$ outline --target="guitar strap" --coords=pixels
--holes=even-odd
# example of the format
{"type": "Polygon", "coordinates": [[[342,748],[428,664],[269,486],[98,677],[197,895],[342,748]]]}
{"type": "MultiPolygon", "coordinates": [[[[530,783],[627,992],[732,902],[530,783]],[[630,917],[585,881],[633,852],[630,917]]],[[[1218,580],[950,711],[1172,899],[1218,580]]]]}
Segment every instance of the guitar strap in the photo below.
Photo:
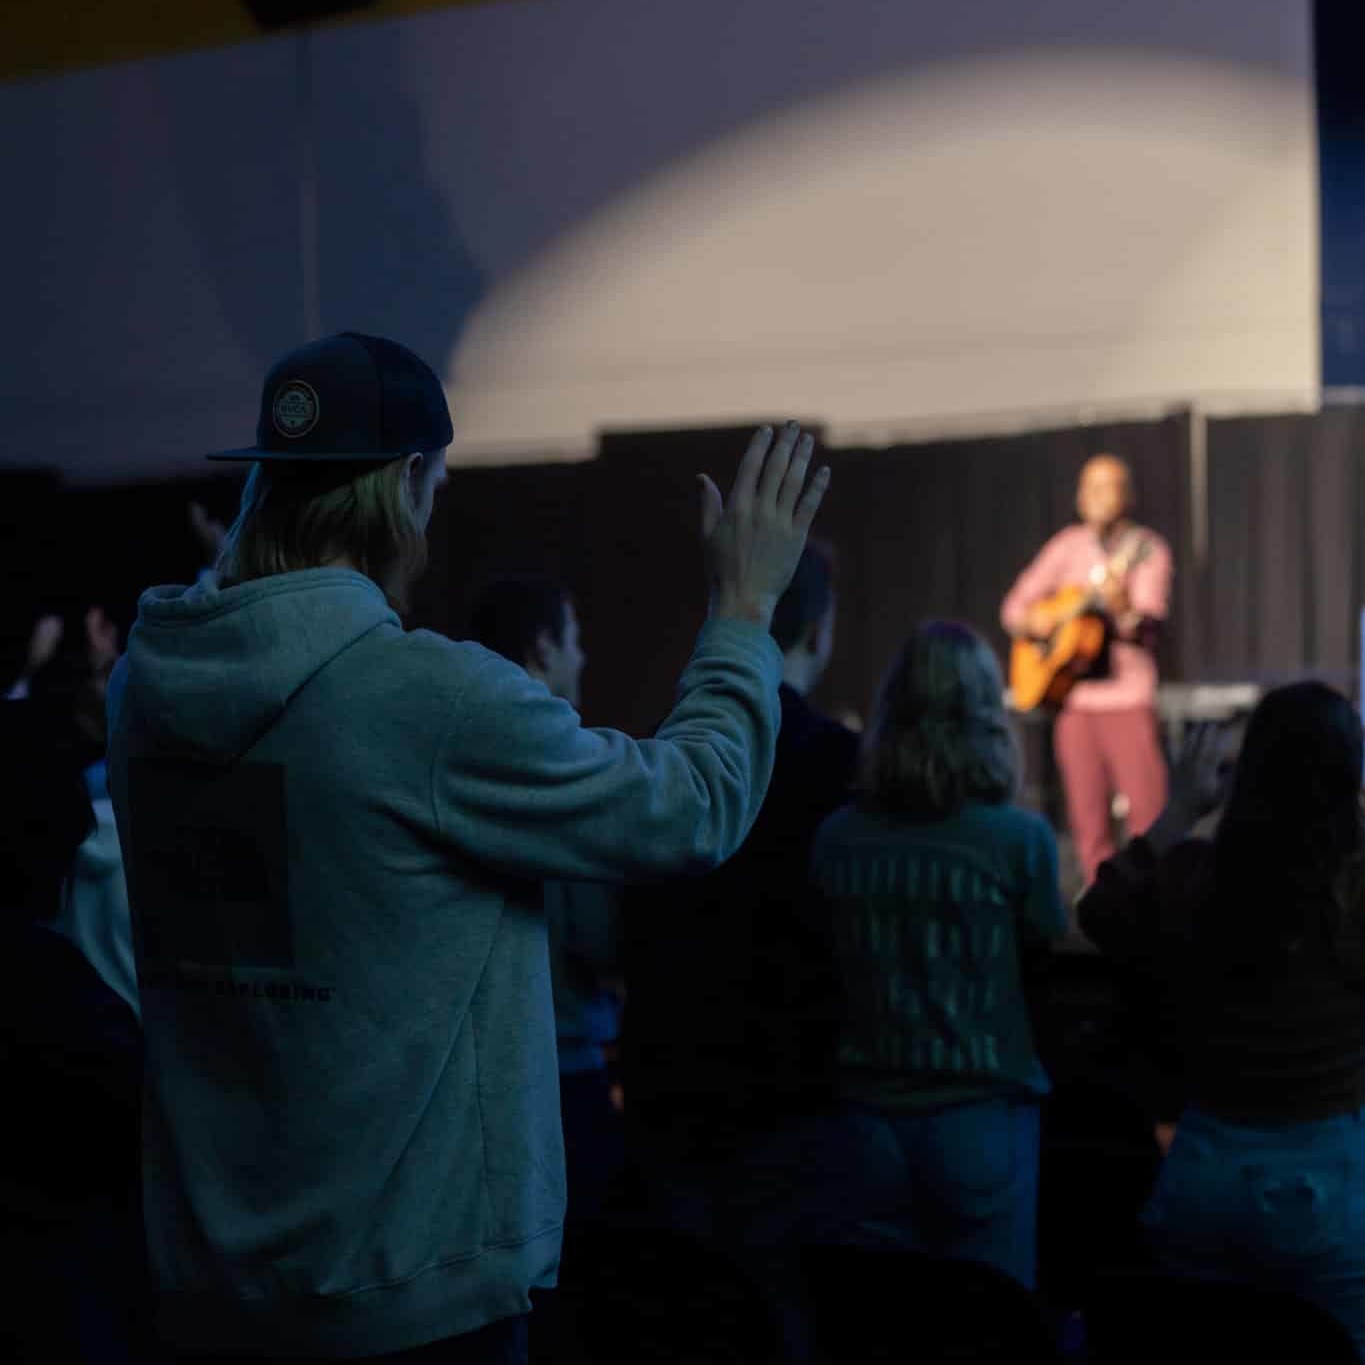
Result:
{"type": "Polygon", "coordinates": [[[1146,534],[1142,528],[1134,527],[1128,534],[1122,544],[1109,561],[1111,566],[1117,564],[1122,567],[1122,572],[1126,574],[1138,562],[1146,542],[1146,534]]]}

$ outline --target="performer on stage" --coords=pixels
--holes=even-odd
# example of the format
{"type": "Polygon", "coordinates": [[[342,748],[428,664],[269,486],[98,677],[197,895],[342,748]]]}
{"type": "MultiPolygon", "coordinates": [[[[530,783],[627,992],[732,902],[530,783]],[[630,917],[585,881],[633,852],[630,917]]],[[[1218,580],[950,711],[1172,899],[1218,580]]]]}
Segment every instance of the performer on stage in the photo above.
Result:
{"type": "Polygon", "coordinates": [[[1155,636],[1167,614],[1172,562],[1169,546],[1157,533],[1132,521],[1132,479],[1127,465],[1113,454],[1097,454],[1085,464],[1078,483],[1077,508],[1081,522],[1056,533],[1018,578],[1002,604],[1000,620],[1013,637],[1047,640],[1060,623],[1060,611],[1047,600],[1064,588],[1085,587],[1109,626],[1108,645],[1096,671],[1069,688],[1055,721],[1054,749],[1064,788],[1069,823],[1086,885],[1099,865],[1115,851],[1111,823],[1113,796],[1120,792],[1126,799],[1129,834],[1143,833],[1161,811],[1166,796],[1166,769],[1157,726],[1155,636]]]}

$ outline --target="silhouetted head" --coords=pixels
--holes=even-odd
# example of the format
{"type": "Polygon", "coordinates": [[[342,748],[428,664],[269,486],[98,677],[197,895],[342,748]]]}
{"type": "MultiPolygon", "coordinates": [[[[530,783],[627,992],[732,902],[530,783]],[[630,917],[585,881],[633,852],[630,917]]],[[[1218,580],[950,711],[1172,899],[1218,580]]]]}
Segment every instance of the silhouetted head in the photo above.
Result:
{"type": "Polygon", "coordinates": [[[1347,698],[1322,682],[1306,681],[1277,688],[1266,694],[1249,719],[1216,838],[1219,896],[1229,914],[1265,929],[1274,938],[1295,938],[1303,931],[1303,910],[1311,903],[1329,898],[1346,862],[1358,849],[1361,831],[1362,729],[1360,717],[1347,698]]]}
{"type": "Polygon", "coordinates": [[[503,576],[482,588],[471,614],[469,637],[522,667],[545,683],[552,694],[580,706],[581,675],[587,659],[580,643],[579,624],[572,599],[563,585],[544,575],[503,576]]]}

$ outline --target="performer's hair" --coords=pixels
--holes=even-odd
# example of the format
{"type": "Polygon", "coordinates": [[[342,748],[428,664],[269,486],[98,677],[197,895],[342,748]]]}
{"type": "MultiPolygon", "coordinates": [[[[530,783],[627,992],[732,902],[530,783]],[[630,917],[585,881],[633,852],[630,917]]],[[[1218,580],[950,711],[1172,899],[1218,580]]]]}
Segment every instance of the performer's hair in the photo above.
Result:
{"type": "Polygon", "coordinates": [[[915,626],[882,682],[871,723],[863,739],[859,794],[864,805],[923,819],[943,818],[956,812],[967,802],[1003,803],[1015,793],[1018,779],[1018,752],[1004,709],[1004,684],[996,655],[981,637],[967,625],[930,619],[915,626]]]}
{"type": "Polygon", "coordinates": [[[427,565],[426,537],[415,522],[407,488],[405,456],[377,466],[353,463],[259,462],[253,466],[243,489],[238,516],[227,534],[215,566],[221,587],[346,560],[379,585],[394,610],[406,612],[410,588],[427,565]]]}

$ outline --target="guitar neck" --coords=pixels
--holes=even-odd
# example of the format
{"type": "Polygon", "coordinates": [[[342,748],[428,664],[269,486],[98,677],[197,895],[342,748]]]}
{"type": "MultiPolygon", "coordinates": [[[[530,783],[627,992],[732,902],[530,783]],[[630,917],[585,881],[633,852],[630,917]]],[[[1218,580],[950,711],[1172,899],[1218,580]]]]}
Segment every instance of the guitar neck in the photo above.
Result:
{"type": "MultiPolygon", "coordinates": [[[[1105,562],[1100,582],[1110,579],[1122,579],[1151,553],[1151,547],[1147,537],[1140,533],[1134,533],[1130,540],[1105,562]]],[[[1099,582],[1092,582],[1091,589],[1085,602],[1076,609],[1076,615],[1089,611],[1104,611],[1104,604],[1099,593],[1099,582]]]]}
{"type": "Polygon", "coordinates": [[[1115,576],[1125,575],[1145,559],[1151,550],[1147,535],[1139,531],[1134,531],[1127,542],[1108,562],[1107,566],[1109,573],[1115,576]]]}

